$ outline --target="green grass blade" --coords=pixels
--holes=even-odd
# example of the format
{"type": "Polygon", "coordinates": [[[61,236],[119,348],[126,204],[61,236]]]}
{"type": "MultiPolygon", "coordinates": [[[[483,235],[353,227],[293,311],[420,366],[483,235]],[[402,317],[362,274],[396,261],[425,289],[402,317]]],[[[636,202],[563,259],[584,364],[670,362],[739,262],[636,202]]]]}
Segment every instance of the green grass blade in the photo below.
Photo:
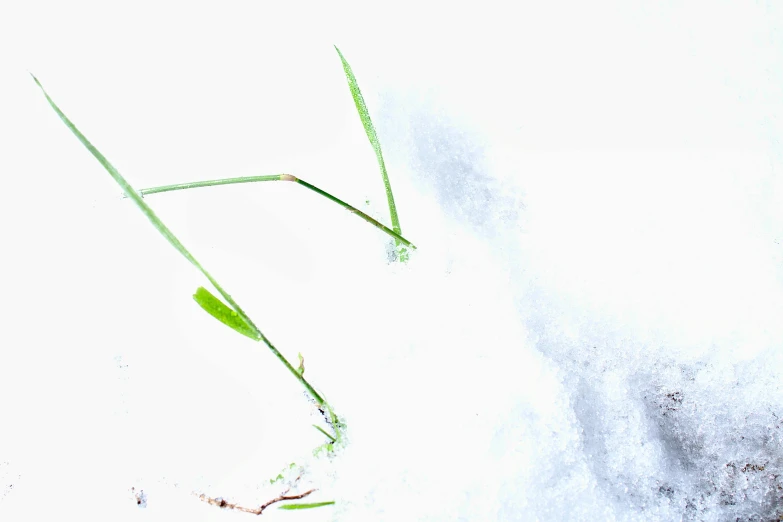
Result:
{"type": "Polygon", "coordinates": [[[138,192],[142,196],[158,193],[195,188],[223,185],[267,181],[277,181],[281,180],[284,174],[278,175],[254,176],[221,179],[177,184],[143,189],[138,192]]]}
{"type": "MultiPolygon", "coordinates": [[[[394,238],[398,248],[402,248],[401,253],[406,250],[399,245],[401,244],[416,250],[416,246],[402,236],[400,232],[399,223],[395,229],[391,230],[387,227],[365,213],[311,184],[298,178],[295,178],[291,181],[295,181],[299,184],[323,196],[340,205],[361,218],[394,238]]],[[[407,252],[405,258],[400,258],[407,261],[407,252]]],[[[393,214],[396,215],[396,209],[393,214]]]]}
{"type": "Polygon", "coordinates": [[[199,287],[193,297],[196,302],[209,314],[216,319],[239,333],[248,337],[256,341],[260,339],[252,328],[233,310],[226,305],[211,293],[205,287],[199,287]]]}
{"type": "MultiPolygon", "coordinates": [[[[401,229],[398,215],[386,167],[378,137],[356,79],[351,67],[337,46],[334,46],[341,60],[353,99],[367,136],[372,146],[376,156],[382,176],[386,193],[393,229],[397,234],[401,235],[401,229]]],[[[408,258],[408,252],[396,239],[396,244],[399,254],[399,259],[405,262],[408,258]]]]}
{"type": "Polygon", "coordinates": [[[104,168],[121,187],[128,198],[132,199],[150,221],[166,240],[203,274],[237,314],[256,335],[258,340],[264,343],[284,365],[305,387],[311,395],[319,404],[323,404],[324,400],[317,392],[262,333],[233,299],[190,253],[156,215],[142,198],[108,160],[76,127],[51,98],[36,77],[30,74],[46,98],[49,104],[69,129],[100,163],[104,168]]]}
{"type": "Polygon", "coordinates": [[[328,438],[330,439],[331,443],[333,443],[337,441],[335,437],[332,436],[323,429],[317,425],[313,424],[313,427],[316,429],[328,438]]]}
{"type": "Polygon", "coordinates": [[[108,160],[78,129],[54,102],[45,90],[37,78],[33,75],[34,80],[45,96],[50,105],[69,129],[92,154],[120,186],[128,198],[132,199],[161,235],[209,280],[221,295],[253,330],[260,334],[258,329],[235,302],[200,264],[157,216],[151,208],[144,202],[142,198],[108,160]]]}
{"type": "Polygon", "coordinates": [[[325,506],[334,505],[336,501],[324,501],[326,502],[308,503],[286,504],[280,506],[279,509],[288,510],[296,510],[309,509],[321,507],[325,506]]]}
{"type": "Polygon", "coordinates": [[[325,191],[297,177],[287,174],[278,174],[276,175],[252,176],[220,179],[169,185],[142,189],[138,191],[142,197],[147,195],[194,188],[245,183],[269,181],[291,181],[312,191],[336,203],[393,238],[400,243],[415,250],[416,246],[402,236],[360,210],[325,191]]]}

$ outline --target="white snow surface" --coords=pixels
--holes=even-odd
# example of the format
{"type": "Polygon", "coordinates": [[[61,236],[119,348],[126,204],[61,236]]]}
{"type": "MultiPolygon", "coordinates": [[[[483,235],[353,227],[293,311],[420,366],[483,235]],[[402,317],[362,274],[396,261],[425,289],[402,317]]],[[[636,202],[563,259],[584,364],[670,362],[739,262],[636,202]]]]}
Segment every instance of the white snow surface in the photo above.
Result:
{"type": "Polygon", "coordinates": [[[776,2],[623,2],[445,4],[408,1],[374,7],[366,3],[134,2],[123,7],[99,2],[21,2],[1,16],[0,170],[4,180],[0,220],[4,298],[0,312],[0,520],[225,521],[254,517],[201,502],[200,493],[253,508],[280,494],[284,486],[268,482],[293,461],[308,467],[299,488],[318,487],[305,501],[335,500],[336,505],[303,511],[266,510],[262,518],[285,521],[773,521],[783,519],[783,10],[776,2]],[[341,208],[295,184],[275,182],[208,188],[148,196],[147,202],[291,362],[304,355],[306,376],[347,422],[347,445],[331,459],[313,459],[311,450],[325,441],[311,425],[322,421],[299,385],[265,347],[238,335],[204,314],[190,296],[206,280],[168,245],[49,108],[27,72],[36,74],[55,101],[136,188],[230,176],[293,173],[389,223],[382,181],[332,45],[337,43],[354,69],[382,143],[404,235],[418,246],[407,265],[388,262],[389,238],[341,208]]]}

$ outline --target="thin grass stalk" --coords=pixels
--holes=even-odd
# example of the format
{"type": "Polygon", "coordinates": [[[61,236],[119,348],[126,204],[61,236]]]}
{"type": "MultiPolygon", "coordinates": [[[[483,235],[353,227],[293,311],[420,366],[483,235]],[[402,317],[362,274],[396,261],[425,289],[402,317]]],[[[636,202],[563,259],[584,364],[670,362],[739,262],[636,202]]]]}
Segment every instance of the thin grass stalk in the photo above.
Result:
{"type": "Polygon", "coordinates": [[[108,160],[78,129],[51,98],[36,77],[31,74],[35,82],[41,90],[50,105],[69,129],[100,163],[120,186],[128,198],[132,199],[163,237],[207,278],[213,286],[256,335],[257,340],[262,341],[307,390],[320,406],[328,407],[323,398],[287,360],[260,330],[234,300],[184,246],[146,203],[138,192],[134,189],[108,160]]]}
{"type": "Polygon", "coordinates": [[[301,179],[289,174],[279,174],[275,175],[270,175],[239,177],[183,183],[142,189],[138,191],[141,196],[195,188],[245,183],[272,181],[290,181],[302,186],[338,204],[377,228],[401,243],[415,250],[416,246],[402,236],[360,210],[327,192],[301,179]]]}

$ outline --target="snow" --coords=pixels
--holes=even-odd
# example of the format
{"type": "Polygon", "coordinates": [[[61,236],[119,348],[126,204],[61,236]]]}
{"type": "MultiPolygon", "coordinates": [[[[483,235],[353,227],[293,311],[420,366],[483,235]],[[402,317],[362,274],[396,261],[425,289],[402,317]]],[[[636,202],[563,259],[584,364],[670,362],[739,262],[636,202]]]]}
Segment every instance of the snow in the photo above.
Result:
{"type": "Polygon", "coordinates": [[[780,145],[783,85],[780,6],[761,2],[662,4],[606,1],[563,5],[490,3],[477,10],[417,1],[374,13],[361,3],[265,6],[229,2],[218,9],[172,3],[137,3],[122,12],[99,4],[20,4],[6,20],[2,48],[19,50],[2,65],[0,170],[6,173],[0,217],[5,280],[0,333],[0,520],[238,520],[251,515],[207,505],[200,494],[254,508],[280,494],[285,486],[268,482],[292,462],[308,466],[302,481],[319,489],[305,501],[336,500],[336,506],[288,512],[271,507],[262,516],[275,520],[770,521],[783,517],[783,321],[783,156],[780,145]],[[25,71],[34,72],[58,104],[137,189],[178,182],[257,174],[291,173],[387,221],[382,182],[331,44],[338,44],[354,69],[381,139],[404,235],[419,247],[405,266],[387,262],[387,236],[332,203],[288,182],[225,186],[147,196],[148,203],[292,363],[303,353],[307,377],[347,421],[347,446],[331,459],[312,459],[311,450],[325,441],[311,425],[321,420],[302,390],[269,351],[209,318],[190,297],[205,280],[157,234],[53,113],[25,71]],[[359,14],[384,23],[355,23],[359,14]]]}

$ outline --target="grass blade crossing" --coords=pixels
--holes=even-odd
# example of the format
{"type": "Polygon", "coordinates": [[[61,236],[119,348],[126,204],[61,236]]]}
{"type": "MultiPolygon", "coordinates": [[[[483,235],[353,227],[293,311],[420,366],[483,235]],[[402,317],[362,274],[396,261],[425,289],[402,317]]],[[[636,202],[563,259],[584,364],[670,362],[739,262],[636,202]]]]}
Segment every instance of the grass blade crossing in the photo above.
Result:
{"type": "MultiPolygon", "coordinates": [[[[328,408],[328,406],[322,397],[288,361],[266,337],[233,299],[184,246],[159,218],[127,181],[107,159],[78,129],[51,98],[37,78],[31,74],[32,78],[41,90],[52,108],[69,129],[91,153],[120,186],[127,197],[132,199],[153,225],[169,243],[205,276],[233,310],[236,315],[244,324],[242,333],[264,343],[305,388],[319,405],[328,408]]],[[[217,297],[210,295],[217,302],[217,297]]],[[[210,305],[215,306],[214,300],[210,305]]]]}

